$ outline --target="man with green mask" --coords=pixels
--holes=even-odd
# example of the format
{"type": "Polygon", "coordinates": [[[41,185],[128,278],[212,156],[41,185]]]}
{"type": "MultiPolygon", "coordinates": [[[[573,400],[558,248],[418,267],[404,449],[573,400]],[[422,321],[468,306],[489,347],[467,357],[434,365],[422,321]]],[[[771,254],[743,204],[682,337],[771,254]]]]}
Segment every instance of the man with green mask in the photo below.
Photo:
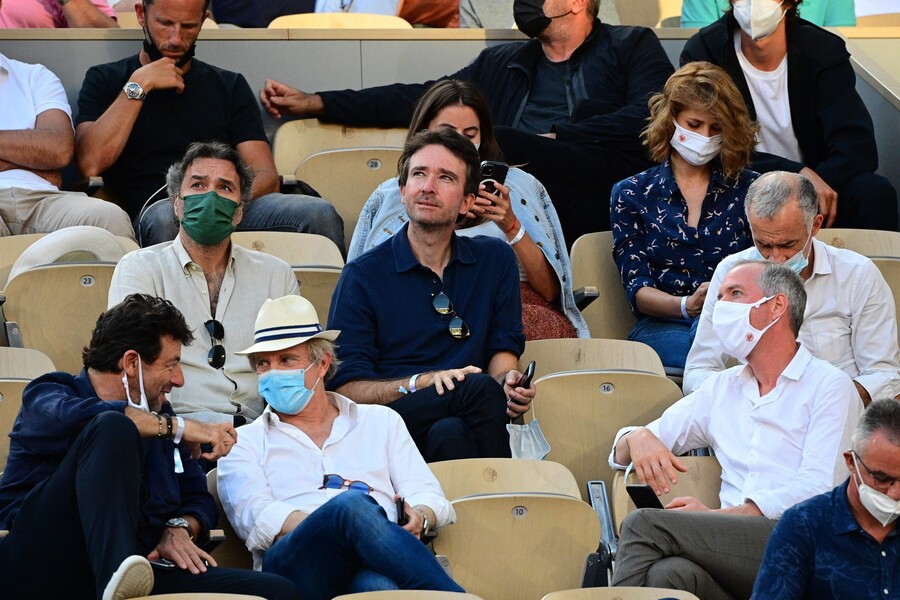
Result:
{"type": "Polygon", "coordinates": [[[241,220],[251,193],[253,173],[233,148],[218,142],[191,144],[182,160],[171,166],[166,177],[167,189],[180,224],[177,239],[127,254],[117,265],[109,293],[109,303],[112,307],[131,293],[143,293],[168,298],[184,315],[198,342],[182,349],[182,367],[186,374],[187,386],[171,390],[170,400],[177,413],[206,422],[232,422],[236,427],[254,419],[262,412],[263,403],[259,396],[256,376],[247,363],[231,351],[253,344],[254,317],[266,299],[299,294],[298,283],[289,265],[280,259],[233,245],[229,236],[241,220]]]}

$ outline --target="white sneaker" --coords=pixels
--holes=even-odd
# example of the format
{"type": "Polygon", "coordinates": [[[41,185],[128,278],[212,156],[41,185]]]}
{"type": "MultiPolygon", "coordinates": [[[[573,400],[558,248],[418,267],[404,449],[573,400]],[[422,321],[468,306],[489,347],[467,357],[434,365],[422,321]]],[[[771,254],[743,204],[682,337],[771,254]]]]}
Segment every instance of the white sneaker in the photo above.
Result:
{"type": "Polygon", "coordinates": [[[154,583],[154,576],[152,567],[147,558],[139,555],[132,555],[125,559],[111,577],[103,593],[102,600],[124,600],[149,595],[152,591],[154,583]]]}

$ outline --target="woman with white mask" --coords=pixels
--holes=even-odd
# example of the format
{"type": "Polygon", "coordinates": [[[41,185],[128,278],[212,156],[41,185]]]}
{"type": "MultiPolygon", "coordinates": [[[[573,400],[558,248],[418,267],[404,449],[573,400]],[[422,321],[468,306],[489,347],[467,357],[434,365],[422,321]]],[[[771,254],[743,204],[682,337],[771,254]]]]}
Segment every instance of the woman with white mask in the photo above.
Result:
{"type": "Polygon", "coordinates": [[[711,64],[699,62],[687,65],[671,76],[662,92],[650,98],[650,123],[641,135],[650,155],[660,165],[622,181],[612,188],[611,219],[614,242],[613,254],[632,309],[638,320],[628,339],[646,343],[656,350],[666,368],[675,373],[683,369],[694,333],[693,324],[702,308],[709,279],[720,259],[750,246],[751,238],[743,202],[747,189],[758,175],[747,168],[757,129],[750,119],[739,91],[723,70],[711,64]]]}

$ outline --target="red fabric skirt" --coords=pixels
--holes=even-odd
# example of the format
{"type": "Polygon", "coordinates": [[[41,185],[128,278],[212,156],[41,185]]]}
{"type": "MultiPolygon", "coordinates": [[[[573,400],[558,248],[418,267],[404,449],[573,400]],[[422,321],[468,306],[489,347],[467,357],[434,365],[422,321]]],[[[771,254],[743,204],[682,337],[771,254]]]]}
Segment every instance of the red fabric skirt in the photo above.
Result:
{"type": "Polygon", "coordinates": [[[524,329],[526,340],[533,340],[563,338],[573,338],[578,337],[575,328],[566,316],[556,307],[542,298],[527,282],[520,282],[521,297],[524,329]]]}

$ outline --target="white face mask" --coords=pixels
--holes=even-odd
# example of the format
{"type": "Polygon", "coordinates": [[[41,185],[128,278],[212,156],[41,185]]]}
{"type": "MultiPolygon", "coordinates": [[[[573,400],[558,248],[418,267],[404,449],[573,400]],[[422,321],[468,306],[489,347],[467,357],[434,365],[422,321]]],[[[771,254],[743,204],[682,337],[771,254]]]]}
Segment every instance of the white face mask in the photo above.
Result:
{"type": "Polygon", "coordinates": [[[767,330],[773,326],[779,319],[776,319],[762,330],[757,329],[750,324],[750,311],[775,297],[764,297],[754,304],[747,304],[720,300],[715,303],[712,319],[713,328],[725,351],[736,359],[745,360],[767,330]]]}
{"type": "Polygon", "coordinates": [[[859,465],[855,452],[851,451],[856,469],[858,493],[861,502],[867,511],[879,522],[885,527],[889,525],[900,516],[900,500],[894,500],[885,494],[876,490],[863,482],[859,469],[859,465]]]}
{"type": "Polygon", "coordinates": [[[720,154],[722,135],[707,137],[695,132],[685,129],[675,122],[675,129],[670,144],[686,162],[695,166],[703,166],[720,154]]]}
{"type": "Polygon", "coordinates": [[[784,18],[785,12],[781,9],[782,3],[774,0],[734,0],[733,5],[733,13],[741,29],[754,40],[760,40],[772,34],[780,22],[784,18]]]}
{"type": "Polygon", "coordinates": [[[149,403],[144,390],[144,386],[142,370],[142,363],[139,356],[139,377],[140,399],[140,403],[136,403],[132,400],[129,387],[127,374],[123,369],[123,374],[122,381],[125,388],[125,392],[129,405],[135,408],[142,410],[146,412],[150,412],[149,403]]]}

